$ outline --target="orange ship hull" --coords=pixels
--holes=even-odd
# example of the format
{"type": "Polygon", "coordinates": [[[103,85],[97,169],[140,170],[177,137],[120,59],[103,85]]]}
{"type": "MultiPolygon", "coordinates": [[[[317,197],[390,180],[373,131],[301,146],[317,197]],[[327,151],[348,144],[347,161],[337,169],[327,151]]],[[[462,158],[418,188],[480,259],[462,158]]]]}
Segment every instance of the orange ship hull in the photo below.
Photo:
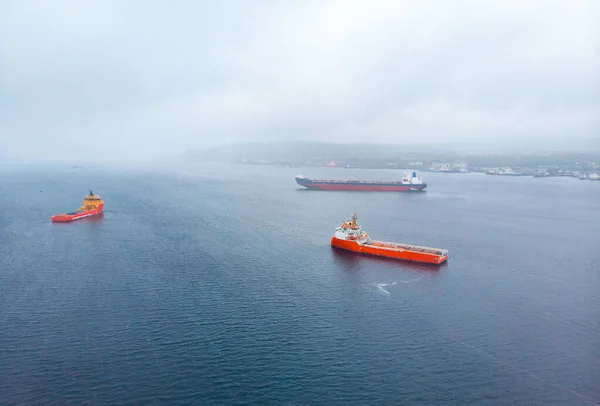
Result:
{"type": "Polygon", "coordinates": [[[103,204],[100,204],[98,208],[92,210],[82,211],[78,211],[70,213],[57,214],[51,217],[52,222],[68,222],[88,217],[103,214],[103,204]]]}
{"type": "Polygon", "coordinates": [[[354,252],[370,255],[403,260],[417,262],[433,264],[440,264],[448,259],[448,255],[441,255],[433,253],[416,251],[422,247],[409,246],[405,245],[379,241],[374,241],[370,244],[363,244],[359,243],[355,240],[345,240],[337,238],[333,236],[330,244],[334,247],[354,252]]]}

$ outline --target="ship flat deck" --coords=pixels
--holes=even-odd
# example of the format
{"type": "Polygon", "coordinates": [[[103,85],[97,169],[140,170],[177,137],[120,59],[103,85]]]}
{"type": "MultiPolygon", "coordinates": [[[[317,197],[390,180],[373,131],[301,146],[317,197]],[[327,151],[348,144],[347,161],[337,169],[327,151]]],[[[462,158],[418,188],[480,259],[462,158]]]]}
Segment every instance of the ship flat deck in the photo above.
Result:
{"type": "Polygon", "coordinates": [[[372,240],[370,245],[374,245],[380,247],[394,249],[401,249],[409,251],[426,253],[429,254],[440,255],[444,256],[448,254],[447,250],[435,248],[420,246],[398,243],[385,242],[385,241],[372,240]]]}

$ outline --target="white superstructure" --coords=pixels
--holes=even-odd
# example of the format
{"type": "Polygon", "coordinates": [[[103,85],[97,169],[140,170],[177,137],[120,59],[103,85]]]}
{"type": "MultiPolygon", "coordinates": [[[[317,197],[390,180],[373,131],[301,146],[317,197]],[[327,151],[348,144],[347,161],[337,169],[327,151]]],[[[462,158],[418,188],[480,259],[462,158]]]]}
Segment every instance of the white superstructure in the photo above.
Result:
{"type": "Polygon", "coordinates": [[[404,184],[419,185],[423,184],[423,183],[419,177],[417,177],[416,172],[413,172],[411,177],[410,174],[406,174],[402,179],[402,183],[404,184]]]}
{"type": "Polygon", "coordinates": [[[344,222],[341,226],[336,228],[334,235],[335,238],[342,240],[347,240],[356,241],[361,244],[365,244],[370,242],[369,238],[368,233],[362,231],[361,226],[357,222],[357,215],[355,212],[351,220],[344,222]]]}

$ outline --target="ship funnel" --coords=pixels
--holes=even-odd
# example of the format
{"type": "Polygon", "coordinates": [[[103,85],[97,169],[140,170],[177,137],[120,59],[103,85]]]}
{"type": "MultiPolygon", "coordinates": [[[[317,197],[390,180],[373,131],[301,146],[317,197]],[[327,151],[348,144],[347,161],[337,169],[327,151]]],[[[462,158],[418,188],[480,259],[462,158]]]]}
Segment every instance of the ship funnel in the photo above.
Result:
{"type": "Polygon", "coordinates": [[[413,170],[413,174],[412,177],[415,178],[417,177],[415,170],[414,172],[413,170]]]}

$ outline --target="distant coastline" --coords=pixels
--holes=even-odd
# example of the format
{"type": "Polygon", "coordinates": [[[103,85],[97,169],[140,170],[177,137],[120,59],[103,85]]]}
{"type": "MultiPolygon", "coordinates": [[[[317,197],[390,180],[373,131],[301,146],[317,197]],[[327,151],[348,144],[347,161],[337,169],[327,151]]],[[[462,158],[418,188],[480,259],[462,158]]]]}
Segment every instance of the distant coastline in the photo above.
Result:
{"type": "Polygon", "coordinates": [[[310,142],[279,142],[277,143],[244,143],[188,152],[182,156],[183,160],[194,162],[226,162],[245,165],[264,165],[280,167],[319,167],[342,168],[415,170],[426,172],[451,173],[483,173],[499,176],[525,176],[546,177],[567,176],[574,177],[587,176],[595,180],[595,174],[600,174],[600,153],[556,152],[524,153],[489,153],[483,152],[461,153],[439,150],[433,151],[423,147],[406,147],[395,145],[369,144],[341,144],[310,142]]]}

